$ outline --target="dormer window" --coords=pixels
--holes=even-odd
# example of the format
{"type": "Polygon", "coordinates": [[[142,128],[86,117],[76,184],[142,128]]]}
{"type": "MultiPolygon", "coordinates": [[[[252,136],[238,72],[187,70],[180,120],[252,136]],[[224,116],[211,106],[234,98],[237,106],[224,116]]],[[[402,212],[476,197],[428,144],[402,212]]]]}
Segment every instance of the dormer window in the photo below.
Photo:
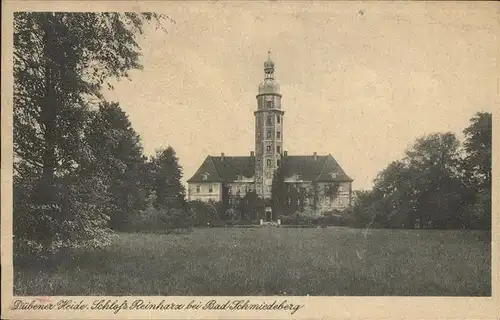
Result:
{"type": "Polygon", "coordinates": [[[202,174],[201,177],[202,175],[202,180],[207,180],[208,178],[208,176],[209,174],[205,172],[205,173],[202,174]]]}

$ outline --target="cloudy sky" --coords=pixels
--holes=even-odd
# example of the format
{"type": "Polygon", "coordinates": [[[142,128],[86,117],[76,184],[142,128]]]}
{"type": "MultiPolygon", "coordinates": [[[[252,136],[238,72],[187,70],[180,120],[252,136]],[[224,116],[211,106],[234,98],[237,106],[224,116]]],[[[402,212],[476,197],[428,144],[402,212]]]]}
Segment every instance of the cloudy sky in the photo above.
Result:
{"type": "Polygon", "coordinates": [[[171,17],[176,23],[165,21],[166,33],[151,26],[139,40],[143,50],[143,70],[131,72],[131,81],[121,80],[107,96],[118,101],[129,116],[136,131],[141,135],[146,154],[153,154],[155,149],[169,145],[174,146],[184,170],[185,180],[191,176],[208,154],[247,155],[254,149],[254,115],[257,87],[263,77],[263,64],[270,48],[276,67],[276,78],[281,85],[285,113],[284,148],[292,155],[332,154],[354,180],[354,189],[370,188],[375,175],[391,161],[401,158],[406,148],[418,137],[431,132],[453,131],[460,135],[476,111],[492,111],[498,104],[499,11],[496,3],[364,2],[235,2],[230,3],[176,2],[163,2],[155,8],[171,17]]]}

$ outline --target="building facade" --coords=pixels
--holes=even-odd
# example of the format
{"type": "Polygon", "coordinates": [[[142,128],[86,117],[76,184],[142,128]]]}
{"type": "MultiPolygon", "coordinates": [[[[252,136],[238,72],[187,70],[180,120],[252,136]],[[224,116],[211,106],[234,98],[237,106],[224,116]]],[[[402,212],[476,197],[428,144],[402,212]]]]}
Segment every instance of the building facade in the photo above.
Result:
{"type": "Polygon", "coordinates": [[[254,112],[255,118],[255,146],[248,156],[227,156],[223,153],[218,156],[208,155],[195,173],[188,181],[188,200],[215,201],[222,201],[223,195],[228,194],[230,198],[238,198],[243,197],[249,192],[255,192],[261,199],[270,199],[272,186],[273,176],[277,169],[281,168],[285,176],[284,182],[287,188],[294,188],[306,194],[307,202],[320,211],[328,211],[333,209],[342,210],[350,206],[352,190],[352,180],[344,171],[331,154],[325,155],[294,156],[287,153],[284,149],[284,112],[282,108],[282,97],[279,85],[275,79],[275,66],[269,56],[264,65],[264,78],[258,87],[258,92],[256,96],[257,108],[254,112]]]}

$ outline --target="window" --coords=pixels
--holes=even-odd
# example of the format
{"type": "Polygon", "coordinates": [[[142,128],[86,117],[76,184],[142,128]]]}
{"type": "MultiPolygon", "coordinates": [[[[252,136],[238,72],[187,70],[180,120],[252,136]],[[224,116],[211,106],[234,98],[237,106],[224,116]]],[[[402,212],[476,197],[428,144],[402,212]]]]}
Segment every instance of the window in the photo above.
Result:
{"type": "Polygon", "coordinates": [[[212,193],[213,191],[213,187],[210,183],[209,188],[209,193],[212,193]]]}
{"type": "Polygon", "coordinates": [[[228,186],[228,194],[230,194],[231,196],[232,192],[232,187],[230,186],[228,186]]]}
{"type": "Polygon", "coordinates": [[[279,114],[277,117],[277,122],[279,125],[281,121],[281,117],[279,114]]]}
{"type": "Polygon", "coordinates": [[[271,166],[271,159],[267,159],[267,166],[271,166]]]}
{"type": "Polygon", "coordinates": [[[269,108],[273,108],[273,101],[266,101],[266,107],[269,108]]]}
{"type": "Polygon", "coordinates": [[[277,131],[277,139],[280,139],[281,137],[281,132],[279,131],[277,131]]]}
{"type": "Polygon", "coordinates": [[[272,125],[272,117],[273,116],[269,115],[267,117],[267,125],[272,125]]]}
{"type": "Polygon", "coordinates": [[[198,184],[196,187],[196,192],[199,193],[200,193],[200,187],[198,184]]]}
{"type": "Polygon", "coordinates": [[[277,163],[278,168],[280,165],[280,160],[278,158],[277,163]]]}
{"type": "Polygon", "coordinates": [[[280,153],[281,151],[281,150],[280,146],[277,146],[277,153],[280,153]]]}
{"type": "Polygon", "coordinates": [[[272,135],[272,132],[271,131],[267,131],[267,137],[266,135],[267,139],[271,139],[272,135]]]}
{"type": "Polygon", "coordinates": [[[269,145],[267,147],[266,145],[266,150],[269,154],[271,151],[271,146],[269,145]]]}

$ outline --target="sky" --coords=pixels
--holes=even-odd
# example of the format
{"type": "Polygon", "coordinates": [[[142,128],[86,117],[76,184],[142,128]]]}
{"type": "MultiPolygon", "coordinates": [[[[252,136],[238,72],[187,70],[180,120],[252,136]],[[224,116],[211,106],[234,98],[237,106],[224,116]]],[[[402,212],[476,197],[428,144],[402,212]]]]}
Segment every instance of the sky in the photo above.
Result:
{"type": "Polygon", "coordinates": [[[462,131],[476,111],[492,111],[499,103],[498,67],[500,27],[498,19],[500,8],[496,3],[408,2],[234,2],[163,2],[156,11],[168,15],[172,20],[163,22],[166,32],[149,25],[137,42],[141,45],[143,70],[130,71],[130,79],[116,82],[114,91],[104,93],[108,99],[118,101],[129,117],[135,130],[141,135],[145,153],[151,156],[156,149],[170,145],[175,149],[184,173],[184,181],[191,177],[207,155],[249,155],[254,148],[254,131],[257,87],[264,77],[263,66],[269,49],[275,65],[275,78],[280,83],[284,116],[284,149],[291,155],[332,154],[354,182],[353,189],[369,189],[377,173],[392,161],[402,158],[406,149],[420,136],[433,132],[453,131],[462,139],[462,131]]]}

